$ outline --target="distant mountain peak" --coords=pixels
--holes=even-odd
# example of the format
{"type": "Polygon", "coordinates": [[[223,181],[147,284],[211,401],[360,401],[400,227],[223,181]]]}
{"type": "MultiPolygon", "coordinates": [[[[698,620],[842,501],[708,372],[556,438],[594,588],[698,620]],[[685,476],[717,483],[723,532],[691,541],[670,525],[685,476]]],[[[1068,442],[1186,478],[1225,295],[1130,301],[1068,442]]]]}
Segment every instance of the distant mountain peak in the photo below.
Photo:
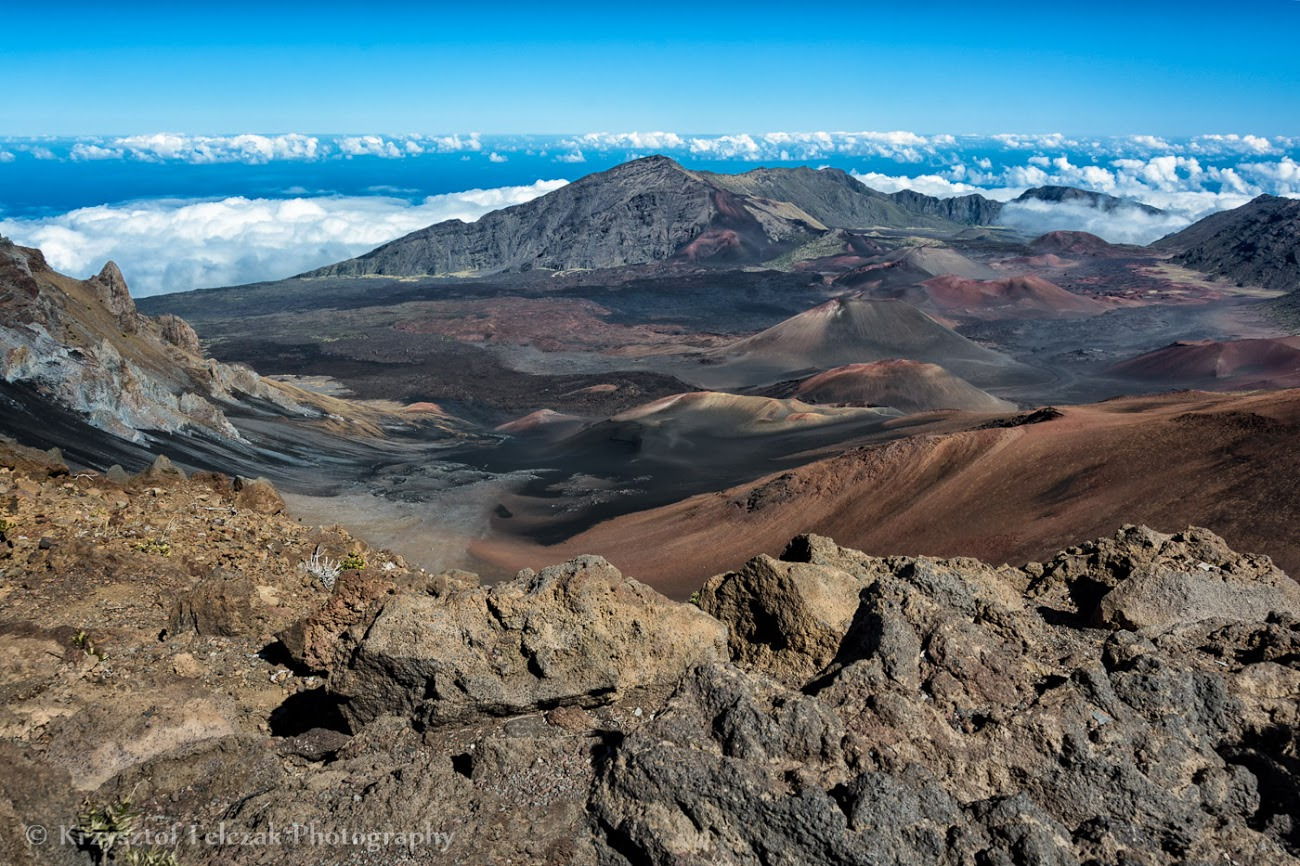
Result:
{"type": "Polygon", "coordinates": [[[1072,187],[1056,185],[1046,185],[1029,189],[1016,198],[1015,202],[1040,201],[1056,203],[1079,203],[1107,212],[1120,208],[1134,208],[1150,215],[1164,214],[1163,210],[1135,200],[1118,197],[1104,193],[1072,187]]]}

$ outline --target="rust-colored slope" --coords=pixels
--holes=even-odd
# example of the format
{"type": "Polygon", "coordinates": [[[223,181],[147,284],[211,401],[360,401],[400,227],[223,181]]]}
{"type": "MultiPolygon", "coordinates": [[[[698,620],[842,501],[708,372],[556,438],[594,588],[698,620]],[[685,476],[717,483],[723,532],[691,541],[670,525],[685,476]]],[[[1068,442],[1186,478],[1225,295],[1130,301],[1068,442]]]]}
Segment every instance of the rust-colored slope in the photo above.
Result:
{"type": "Polygon", "coordinates": [[[487,539],[476,548],[478,555],[512,567],[533,566],[581,552],[602,554],[628,572],[670,594],[686,595],[708,576],[760,552],[776,553],[793,534],[816,531],[872,553],[978,557],[992,561],[1023,562],[1043,557],[1081,537],[1106,535],[1124,523],[1142,523],[1168,530],[1194,524],[1210,527],[1237,547],[1270,554],[1290,573],[1300,573],[1300,488],[1293,482],[1300,474],[1300,390],[1250,395],[1193,393],[1117,400],[1066,409],[1063,416],[1043,423],[912,438],[850,452],[720,493],[697,496],[672,505],[607,521],[556,547],[543,548],[515,539],[487,539]]]}
{"type": "Polygon", "coordinates": [[[952,409],[979,412],[1000,412],[1013,411],[1015,406],[975,387],[937,365],[902,359],[894,359],[834,368],[798,382],[793,388],[792,396],[811,403],[850,403],[893,407],[905,413],[952,409]]]}
{"type": "Polygon", "coordinates": [[[1180,341],[1115,365],[1111,371],[1128,378],[1176,385],[1194,384],[1215,389],[1229,387],[1234,389],[1292,387],[1300,384],[1300,336],[1264,339],[1180,341]]]}
{"type": "Polygon", "coordinates": [[[924,309],[932,309],[943,313],[980,318],[1025,318],[1096,315],[1114,307],[1095,299],[1067,291],[1044,279],[1034,276],[1009,277],[995,280],[973,280],[955,276],[939,276],[901,293],[898,297],[924,309]]]}

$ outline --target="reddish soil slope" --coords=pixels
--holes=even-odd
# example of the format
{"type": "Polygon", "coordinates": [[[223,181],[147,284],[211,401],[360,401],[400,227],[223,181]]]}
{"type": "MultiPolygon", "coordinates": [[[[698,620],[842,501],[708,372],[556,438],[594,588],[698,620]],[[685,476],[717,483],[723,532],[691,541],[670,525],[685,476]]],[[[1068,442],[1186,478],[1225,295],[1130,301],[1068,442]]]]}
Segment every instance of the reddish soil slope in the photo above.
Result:
{"type": "Polygon", "coordinates": [[[600,553],[636,577],[677,596],[689,594],[703,579],[759,552],[777,553],[795,533],[817,532],[872,553],[978,557],[993,561],[1023,562],[1041,558],[1079,538],[1106,535],[1124,523],[1142,523],[1168,531],[1199,524],[1223,535],[1234,547],[1267,553],[1292,574],[1300,574],[1300,487],[1293,482],[1300,474],[1300,390],[1248,395],[1224,395],[1199,392],[1117,400],[1066,409],[1062,416],[1044,422],[913,438],[855,450],[723,492],[696,496],[672,505],[607,521],[558,546],[543,547],[505,538],[485,540],[474,552],[512,567],[536,566],[578,553],[600,553]]]}
{"type": "Polygon", "coordinates": [[[1193,383],[1206,387],[1240,390],[1263,388],[1295,387],[1300,385],[1300,336],[1269,339],[1247,339],[1232,341],[1181,341],[1121,363],[1111,368],[1113,372],[1128,378],[1174,385],[1193,383]]]}
{"type": "Polygon", "coordinates": [[[790,389],[792,396],[809,403],[852,403],[893,407],[907,413],[939,410],[958,410],[996,412],[1014,411],[1014,405],[991,395],[947,371],[939,365],[895,359],[835,368],[800,381],[790,389]]]}
{"type": "Polygon", "coordinates": [[[1093,234],[1081,231],[1054,231],[1040,236],[1028,245],[1037,254],[1050,254],[1076,256],[1127,256],[1132,252],[1123,250],[1093,234]]]}
{"type": "Polygon", "coordinates": [[[1040,277],[1032,276],[1018,276],[992,280],[972,280],[950,275],[932,278],[918,285],[897,291],[893,296],[922,308],[948,315],[986,319],[1027,318],[1047,318],[1096,315],[1113,307],[1094,298],[1069,292],[1040,277]]]}

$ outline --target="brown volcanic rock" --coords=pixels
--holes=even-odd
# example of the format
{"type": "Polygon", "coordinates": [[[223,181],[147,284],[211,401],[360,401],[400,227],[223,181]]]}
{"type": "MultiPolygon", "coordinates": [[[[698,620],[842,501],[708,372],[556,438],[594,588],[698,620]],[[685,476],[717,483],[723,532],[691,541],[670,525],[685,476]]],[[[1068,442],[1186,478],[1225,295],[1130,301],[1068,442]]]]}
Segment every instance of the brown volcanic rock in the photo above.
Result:
{"type": "Polygon", "coordinates": [[[964,559],[867,555],[819,537],[797,537],[779,559],[761,557],[710,582],[699,601],[718,616],[667,600],[591,556],[485,590],[466,575],[418,575],[347,538],[234,507],[232,484],[207,476],[141,491],[83,473],[67,481],[23,468],[0,452],[0,497],[16,546],[1,548],[0,644],[15,662],[0,670],[0,759],[14,771],[0,777],[0,859],[7,863],[81,863],[73,846],[30,847],[23,829],[73,823],[84,799],[101,806],[129,799],[149,830],[194,826],[228,841],[178,847],[185,864],[316,866],[326,845],[290,836],[294,824],[361,834],[329,848],[329,857],[364,862],[683,864],[862,863],[1211,863],[1294,864],[1297,859],[1294,741],[1300,726],[1300,598],[1265,557],[1238,554],[1205,529],[1170,535],[1135,526],[1015,569],[964,559]],[[318,675],[288,668],[258,635],[163,634],[166,601],[200,585],[195,567],[218,558],[323,627],[315,636],[334,673],[327,688],[356,698],[350,728],[338,718],[318,675]],[[321,543],[331,555],[359,551],[370,565],[341,575],[331,593],[297,564],[321,543]],[[170,557],[137,550],[139,527],[169,526],[170,557]],[[1175,579],[1192,593],[1167,593],[1175,579]]]}
{"type": "Polygon", "coordinates": [[[1065,547],[1080,529],[1096,536],[1126,522],[1166,526],[1204,525],[1228,539],[1232,545],[1269,554],[1289,573],[1300,573],[1300,545],[1290,527],[1300,520],[1300,493],[1288,479],[1300,476],[1300,458],[1293,444],[1300,427],[1300,390],[1243,395],[1200,393],[1121,398],[1093,405],[1061,408],[1062,415],[1042,423],[922,436],[854,450],[739,487],[608,520],[560,544],[546,547],[503,539],[487,539],[473,549],[511,568],[593,550],[680,598],[732,562],[754,552],[780,553],[776,538],[803,532],[826,534],[871,553],[902,552],[940,556],[974,556],[993,562],[1035,560],[1065,547]]]}
{"type": "Polygon", "coordinates": [[[994,384],[1017,373],[1018,365],[1008,357],[968,340],[909,304],[895,300],[879,300],[838,297],[754,335],[708,352],[708,358],[726,369],[761,381],[789,373],[900,358],[937,364],[976,384],[994,384]]]}
{"type": "Polygon", "coordinates": [[[1132,254],[1093,234],[1082,231],[1053,231],[1040,236],[1029,244],[1029,248],[1039,255],[1102,257],[1118,256],[1132,254]]]}
{"type": "Polygon", "coordinates": [[[730,655],[746,667],[759,668],[781,680],[796,683],[806,681],[832,660],[858,609],[862,581],[853,574],[837,568],[779,561],[765,555],[752,560],[739,571],[711,577],[699,592],[699,607],[728,625],[730,655]]]}
{"type": "Polygon", "coordinates": [[[1179,385],[1194,384],[1203,387],[1241,389],[1276,387],[1293,387],[1300,383],[1300,336],[1228,341],[1180,341],[1112,366],[1110,372],[1130,379],[1179,385]]]}
{"type": "Polygon", "coordinates": [[[960,410],[978,412],[1003,412],[1015,410],[1015,405],[990,395],[948,372],[938,365],[906,360],[887,360],[863,364],[855,364],[834,368],[800,381],[789,390],[792,396],[811,403],[856,403],[892,407],[906,413],[940,410],[960,410]]]}
{"type": "MultiPolygon", "coordinates": [[[[1260,833],[1255,816],[1289,814],[1290,806],[1270,806],[1252,770],[1271,760],[1254,751],[1255,731],[1280,712],[1291,731],[1298,715],[1286,692],[1300,683],[1300,671],[1237,655],[1254,641],[1291,643],[1300,624],[1295,599],[1268,603],[1269,578],[1256,585],[1254,572],[1238,575],[1241,590],[1270,612],[1267,621],[1200,623],[1176,619],[1150,637],[1080,627],[1107,598],[1093,587],[1125,587],[1134,563],[1160,561],[1198,570],[1205,557],[1226,570],[1243,561],[1203,530],[1175,537],[1129,527],[1113,538],[1084,545],[1044,566],[995,569],[974,561],[868,557],[819,538],[797,539],[787,558],[804,562],[803,579],[815,593],[816,572],[855,577],[861,596],[851,621],[840,626],[837,657],[812,680],[777,686],[750,665],[750,647],[735,642],[737,668],[705,667],[686,680],[649,724],[627,736],[595,788],[590,808],[614,837],[597,843],[608,862],[685,863],[731,862],[966,863],[1208,862],[1225,854],[1274,865],[1295,862],[1285,816],[1260,833]],[[1048,584],[1073,601],[1059,611],[1045,606],[1048,584]]],[[[809,622],[792,617],[766,623],[765,636],[774,646],[799,647],[809,622]]],[[[750,600],[761,610],[779,610],[788,589],[750,580],[750,600]]],[[[749,621],[743,604],[721,610],[743,630],[749,621]]],[[[816,668],[825,654],[819,641],[806,658],[816,668]]]]}
{"type": "Polygon", "coordinates": [[[930,279],[914,287],[897,292],[896,296],[919,307],[947,315],[984,319],[1047,318],[1096,315],[1113,308],[1096,299],[1067,291],[1040,277],[1030,276],[1009,277],[995,280],[970,280],[955,276],[942,276],[930,279]]]}

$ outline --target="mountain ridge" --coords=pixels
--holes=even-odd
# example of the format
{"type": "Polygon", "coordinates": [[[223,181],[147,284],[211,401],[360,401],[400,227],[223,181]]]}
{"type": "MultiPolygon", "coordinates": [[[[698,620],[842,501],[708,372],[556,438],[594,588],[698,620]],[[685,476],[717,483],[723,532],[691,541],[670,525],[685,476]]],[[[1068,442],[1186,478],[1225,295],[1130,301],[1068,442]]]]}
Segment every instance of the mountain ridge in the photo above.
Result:
{"type": "Polygon", "coordinates": [[[1174,252],[1173,260],[1192,269],[1242,284],[1289,291],[1300,289],[1300,200],[1262,194],[1241,207],[1213,214],[1180,231],[1160,239],[1151,245],[1153,249],[1174,252]]]}
{"type": "MultiPolygon", "coordinates": [[[[692,170],[663,155],[644,157],[586,176],[531,201],[490,212],[470,224],[455,218],[420,229],[357,257],[306,272],[303,277],[398,276],[468,276],[541,270],[560,271],[614,268],[677,260],[699,264],[757,264],[777,257],[833,230],[885,229],[958,232],[962,227],[994,224],[1005,205],[977,194],[941,199],[910,190],[887,194],[874,190],[840,168],[758,167],[737,175],[692,170]]],[[[1085,200],[1108,211],[1127,202],[1104,194],[1064,187],[1028,189],[1017,201],[1039,198],[1050,201],[1085,200]]],[[[1159,213],[1149,206],[1131,203],[1150,212],[1159,213]]]]}

